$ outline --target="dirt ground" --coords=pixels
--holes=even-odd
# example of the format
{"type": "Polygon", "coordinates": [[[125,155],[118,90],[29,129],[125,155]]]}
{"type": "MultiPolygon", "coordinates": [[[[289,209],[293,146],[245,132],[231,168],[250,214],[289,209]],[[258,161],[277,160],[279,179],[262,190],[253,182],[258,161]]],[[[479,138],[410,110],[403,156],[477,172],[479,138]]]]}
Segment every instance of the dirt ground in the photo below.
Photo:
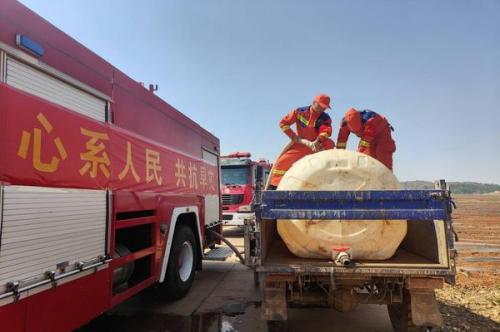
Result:
{"type": "MultiPolygon", "coordinates": [[[[127,332],[152,331],[190,332],[194,331],[213,332],[263,332],[267,331],[267,326],[260,318],[260,290],[254,286],[252,270],[240,265],[234,255],[224,262],[204,262],[204,270],[197,275],[193,287],[186,297],[176,302],[166,302],[156,297],[154,288],[132,298],[113,310],[88,323],[80,332],[118,331],[127,332]]],[[[500,195],[474,195],[454,196],[457,207],[453,214],[455,229],[460,240],[455,244],[459,254],[457,261],[457,283],[455,287],[446,286],[441,290],[437,290],[437,296],[446,326],[440,331],[500,331],[500,195]]],[[[330,309],[307,308],[289,310],[290,332],[312,331],[321,332],[343,331],[350,332],[390,332],[392,329],[385,306],[375,305],[363,305],[349,313],[343,314],[330,309]]],[[[243,241],[241,229],[232,227],[225,229],[225,234],[239,250],[243,250],[243,241]]]]}
{"type": "Polygon", "coordinates": [[[445,320],[445,331],[500,331],[500,195],[455,195],[454,198],[457,208],[453,213],[454,227],[459,240],[455,245],[458,251],[456,287],[447,286],[443,289],[437,291],[437,296],[440,303],[440,308],[445,320]]]}

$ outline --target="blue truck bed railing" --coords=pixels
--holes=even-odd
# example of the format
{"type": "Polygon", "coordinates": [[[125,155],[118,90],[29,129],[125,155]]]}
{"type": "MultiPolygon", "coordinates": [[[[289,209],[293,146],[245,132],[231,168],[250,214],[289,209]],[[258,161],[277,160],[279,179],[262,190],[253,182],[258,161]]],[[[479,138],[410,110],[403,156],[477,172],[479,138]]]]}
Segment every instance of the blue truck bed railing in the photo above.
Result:
{"type": "MultiPolygon", "coordinates": [[[[275,219],[308,219],[357,220],[404,220],[418,224],[422,222],[429,225],[429,221],[438,220],[444,221],[444,225],[446,252],[450,260],[454,260],[455,255],[454,242],[456,235],[453,230],[451,214],[454,206],[450,192],[443,180],[437,182],[436,189],[428,190],[400,190],[328,191],[292,191],[268,190],[256,192],[255,206],[256,222],[253,226],[257,235],[255,239],[257,244],[249,249],[251,257],[260,257],[260,250],[265,250],[264,259],[269,252],[269,243],[261,248],[261,244],[270,242],[269,227],[275,219]],[[265,232],[267,241],[262,241],[261,237],[265,232]]],[[[364,267],[357,270],[358,272],[362,270],[368,273],[393,273],[395,268],[399,273],[414,274],[420,270],[411,267],[376,267],[372,269],[364,267]]],[[[454,262],[450,262],[448,267],[436,268],[424,268],[422,274],[429,275],[443,275],[453,284],[454,262]]],[[[264,267],[260,261],[260,271],[298,271],[302,267],[281,265],[273,266],[268,264],[264,267]]],[[[316,267],[318,271],[326,272],[329,267],[322,266],[316,267]]],[[[335,270],[352,270],[352,266],[348,268],[336,266],[335,270]]],[[[308,269],[313,266],[305,264],[308,269]]]]}
{"type": "Polygon", "coordinates": [[[257,220],[272,219],[325,219],[348,220],[407,220],[411,221],[426,220],[451,220],[452,202],[450,192],[446,187],[445,181],[441,181],[437,186],[441,189],[429,190],[378,190],[356,191],[258,191],[255,207],[257,220]]]}

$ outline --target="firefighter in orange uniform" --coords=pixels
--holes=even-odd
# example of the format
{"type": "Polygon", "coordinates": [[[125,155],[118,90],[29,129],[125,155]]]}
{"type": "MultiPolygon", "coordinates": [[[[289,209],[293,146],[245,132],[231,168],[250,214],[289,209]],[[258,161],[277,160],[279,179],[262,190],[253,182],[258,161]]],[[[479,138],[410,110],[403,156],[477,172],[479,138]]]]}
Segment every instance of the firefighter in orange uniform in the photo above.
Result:
{"type": "Polygon", "coordinates": [[[283,176],[290,167],[298,160],[305,156],[318,151],[334,148],[334,142],[329,138],[332,132],[331,117],[325,112],[326,108],[331,109],[330,104],[330,97],[324,94],[319,94],[314,99],[312,105],[295,109],[283,117],[279,123],[280,128],[292,141],[290,146],[279,156],[273,168],[268,189],[276,189],[283,176]],[[289,127],[296,123],[297,134],[289,127]]]}
{"type": "Polygon", "coordinates": [[[348,138],[351,132],[358,136],[360,140],[358,147],[358,152],[366,154],[378,160],[391,170],[393,166],[393,160],[392,155],[396,150],[396,146],[391,134],[393,129],[385,117],[370,110],[359,111],[351,107],[346,113],[342,121],[338,136],[336,149],[345,149],[348,138]]]}

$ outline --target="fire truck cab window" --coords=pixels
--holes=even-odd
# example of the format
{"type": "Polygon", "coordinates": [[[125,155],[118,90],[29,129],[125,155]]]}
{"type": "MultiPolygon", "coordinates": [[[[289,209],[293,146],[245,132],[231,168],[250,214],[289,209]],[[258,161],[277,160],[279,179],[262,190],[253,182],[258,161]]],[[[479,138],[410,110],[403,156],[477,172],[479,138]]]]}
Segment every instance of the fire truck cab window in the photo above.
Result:
{"type": "Polygon", "coordinates": [[[244,185],[248,183],[248,178],[250,174],[249,175],[248,167],[226,167],[221,169],[222,177],[222,184],[225,185],[244,185]]]}

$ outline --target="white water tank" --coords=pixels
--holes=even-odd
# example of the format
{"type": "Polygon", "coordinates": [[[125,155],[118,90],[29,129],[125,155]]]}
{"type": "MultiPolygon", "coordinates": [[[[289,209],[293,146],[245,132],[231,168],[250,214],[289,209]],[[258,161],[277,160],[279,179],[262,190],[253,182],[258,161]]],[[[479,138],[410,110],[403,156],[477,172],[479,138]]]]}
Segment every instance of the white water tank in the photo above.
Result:
{"type": "MultiPolygon", "coordinates": [[[[349,248],[351,259],[384,260],[392,257],[408,231],[406,221],[372,220],[277,220],[277,231],[290,251],[297,256],[307,258],[326,258],[332,259],[336,248],[349,248]]],[[[385,190],[399,189],[399,182],[390,170],[372,157],[353,151],[333,149],[309,155],[296,162],[284,176],[277,190],[385,190]]]]}

